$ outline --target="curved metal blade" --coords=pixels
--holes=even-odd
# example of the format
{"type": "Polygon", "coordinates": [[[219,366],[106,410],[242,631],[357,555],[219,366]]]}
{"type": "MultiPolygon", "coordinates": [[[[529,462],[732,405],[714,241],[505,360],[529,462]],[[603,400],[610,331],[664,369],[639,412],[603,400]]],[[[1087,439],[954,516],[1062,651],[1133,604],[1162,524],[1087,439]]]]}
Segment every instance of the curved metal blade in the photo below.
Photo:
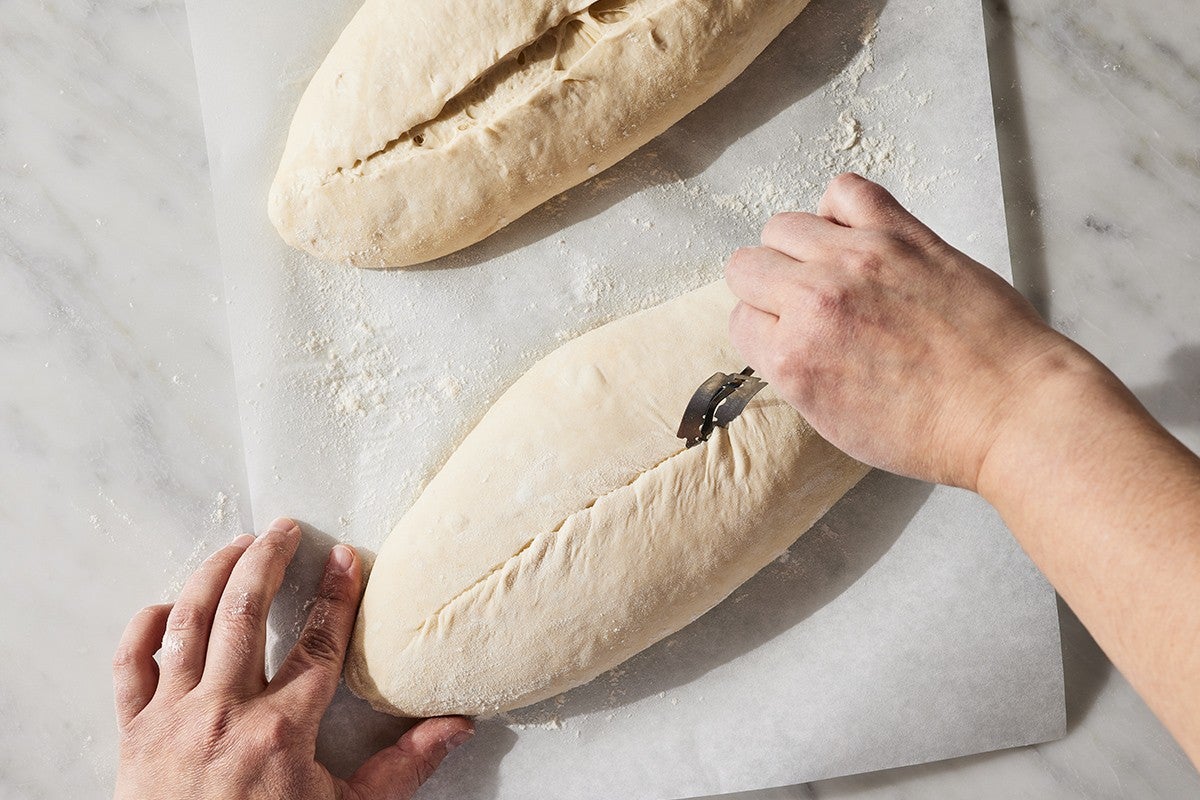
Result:
{"type": "Polygon", "coordinates": [[[753,375],[753,369],[748,367],[740,373],[732,374],[716,373],[702,384],[690,400],[677,433],[678,438],[685,439],[688,448],[707,440],[716,426],[726,427],[743,412],[755,395],[767,384],[753,375]]]}

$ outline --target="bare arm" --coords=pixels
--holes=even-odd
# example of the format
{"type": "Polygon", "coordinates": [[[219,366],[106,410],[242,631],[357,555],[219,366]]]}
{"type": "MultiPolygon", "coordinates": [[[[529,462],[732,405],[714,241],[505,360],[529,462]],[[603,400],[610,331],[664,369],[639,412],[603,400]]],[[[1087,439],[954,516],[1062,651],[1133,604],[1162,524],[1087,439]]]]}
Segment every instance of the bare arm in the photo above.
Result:
{"type": "Polygon", "coordinates": [[[1088,628],[1092,635],[1185,749],[1194,764],[1200,765],[1200,460],[1156,423],[1121,383],[1104,368],[1079,370],[1056,364],[1038,385],[1016,423],[993,445],[979,475],[977,490],[996,506],[1025,549],[1088,628]]]}
{"type": "Polygon", "coordinates": [[[895,472],[978,491],[999,510],[1017,539],[1196,763],[1200,764],[1200,460],[1152,419],[1129,391],[1093,357],[1040,321],[1035,311],[1006,282],[948,245],[903,209],[884,189],[856,176],[843,176],[832,183],[816,214],[787,214],[774,217],[763,232],[763,246],[737,251],[726,269],[727,282],[742,301],[731,318],[731,335],[737,348],[826,438],[861,460],[895,472]]]}

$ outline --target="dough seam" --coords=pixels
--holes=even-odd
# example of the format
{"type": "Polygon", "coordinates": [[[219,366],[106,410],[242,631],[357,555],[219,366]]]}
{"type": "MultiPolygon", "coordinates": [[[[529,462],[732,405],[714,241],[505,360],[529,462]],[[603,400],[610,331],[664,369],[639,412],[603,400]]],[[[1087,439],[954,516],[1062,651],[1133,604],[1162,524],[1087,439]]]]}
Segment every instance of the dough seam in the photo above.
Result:
{"type": "MultiPolygon", "coordinates": [[[[638,473],[626,482],[595,498],[585,505],[570,514],[550,530],[533,536],[515,553],[504,561],[494,567],[469,586],[465,588],[423,619],[413,632],[422,633],[435,626],[444,612],[470,595],[477,594],[487,582],[501,573],[511,564],[519,560],[528,553],[539,540],[545,540],[557,535],[573,520],[592,509],[597,503],[618,492],[629,488],[647,476],[665,466],[670,462],[688,452],[690,447],[675,452],[648,468],[638,473]]],[[[410,643],[415,642],[415,637],[410,643]]]]}
{"type": "Polygon", "coordinates": [[[452,108],[460,101],[474,92],[494,74],[509,65],[548,36],[555,36],[557,40],[552,66],[543,79],[502,107],[493,110],[486,119],[475,119],[470,128],[457,130],[450,138],[438,143],[437,147],[422,149],[409,154],[409,158],[450,146],[462,134],[501,118],[553,84],[578,80],[573,74],[575,67],[602,43],[626,31],[636,22],[650,19],[670,4],[681,0],[663,0],[639,17],[627,17],[615,23],[606,22],[597,15],[612,13],[613,9],[603,8],[593,13],[597,6],[611,5],[601,0],[577,12],[568,15],[501,57],[464,87],[446,98],[441,107],[432,117],[413,124],[368,155],[358,157],[352,166],[339,165],[319,181],[323,187],[347,174],[357,177],[371,174],[363,169],[373,161],[392,152],[404,142],[416,140],[426,128],[448,117],[454,117],[461,109],[452,108]],[[557,66],[567,48],[568,37],[582,35],[570,30],[571,24],[589,19],[600,29],[610,29],[590,42],[586,51],[564,67],[557,66]]]}

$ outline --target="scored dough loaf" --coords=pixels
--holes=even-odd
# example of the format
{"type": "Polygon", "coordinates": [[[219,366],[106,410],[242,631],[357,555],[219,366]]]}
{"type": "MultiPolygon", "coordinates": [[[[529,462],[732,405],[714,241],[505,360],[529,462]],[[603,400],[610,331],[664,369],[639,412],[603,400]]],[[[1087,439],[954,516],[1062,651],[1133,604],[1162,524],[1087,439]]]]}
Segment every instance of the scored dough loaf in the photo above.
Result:
{"type": "Polygon", "coordinates": [[[429,484],[386,541],[371,571],[347,662],[346,677],[351,689],[380,709],[405,716],[494,713],[533,703],[586,682],[698,618],[790,546],[868,471],[824,440],[768,385],[732,424],[690,450],[674,435],[691,394],[712,373],[741,367],[727,337],[727,319],[735,301],[722,282],[584,334],[537,363],[501,396],[429,484]]]}
{"type": "Polygon", "coordinates": [[[480,241],[546,200],[610,166],[667,129],[738,75],[807,4],[806,0],[367,0],[337,41],[300,100],[270,194],[269,215],[285,241],[320,258],[361,267],[401,267],[428,261],[480,241]]]}

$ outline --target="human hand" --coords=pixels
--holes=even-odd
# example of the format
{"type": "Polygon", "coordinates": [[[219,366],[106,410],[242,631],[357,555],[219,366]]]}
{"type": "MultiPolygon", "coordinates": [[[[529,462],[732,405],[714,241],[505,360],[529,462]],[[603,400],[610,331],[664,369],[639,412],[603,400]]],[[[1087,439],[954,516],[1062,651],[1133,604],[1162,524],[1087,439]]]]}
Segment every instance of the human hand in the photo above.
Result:
{"type": "Polygon", "coordinates": [[[332,550],[308,620],[294,648],[270,682],[264,677],[267,612],[299,543],[300,530],[292,520],[279,519],[260,538],[244,535],[210,557],[188,580],[175,604],[151,606],[136,614],[126,630],[113,662],[120,749],[116,800],[163,798],[202,800],[241,800],[251,798],[285,798],[289,800],[408,800],[449,751],[472,736],[473,724],[464,717],[433,718],[417,724],[393,745],[375,754],[347,781],[332,776],[314,757],[318,725],[336,689],[360,598],[362,566],[352,548],[340,544],[332,550]]]}
{"type": "Polygon", "coordinates": [[[980,470],[993,444],[1009,430],[1042,384],[1060,374],[1100,369],[1085,352],[1044,324],[1030,304],[999,276],[952,248],[903,208],[885,189],[854,174],[835,178],[819,204],[818,214],[792,213],[773,216],[762,233],[762,246],[737,250],[726,267],[726,281],[740,301],[730,321],[731,341],[752,366],[829,441],[858,459],[887,470],[927,480],[976,489],[980,470]]]}

